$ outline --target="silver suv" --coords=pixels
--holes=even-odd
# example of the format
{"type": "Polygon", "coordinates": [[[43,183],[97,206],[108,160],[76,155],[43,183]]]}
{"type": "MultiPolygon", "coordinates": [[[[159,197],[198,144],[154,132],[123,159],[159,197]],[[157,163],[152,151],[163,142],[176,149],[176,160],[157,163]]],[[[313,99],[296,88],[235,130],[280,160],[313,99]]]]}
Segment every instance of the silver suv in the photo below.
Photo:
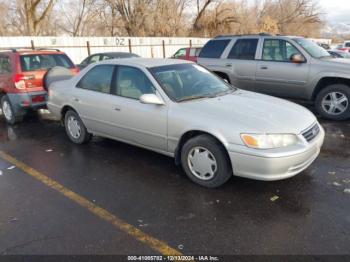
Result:
{"type": "Polygon", "coordinates": [[[336,120],[343,120],[350,117],[350,60],[331,57],[329,53],[312,41],[301,37],[273,36],[265,34],[257,35],[243,35],[219,36],[209,41],[203,48],[198,59],[198,63],[225,79],[235,86],[244,89],[286,98],[313,101],[319,114],[326,118],[336,120]]]}

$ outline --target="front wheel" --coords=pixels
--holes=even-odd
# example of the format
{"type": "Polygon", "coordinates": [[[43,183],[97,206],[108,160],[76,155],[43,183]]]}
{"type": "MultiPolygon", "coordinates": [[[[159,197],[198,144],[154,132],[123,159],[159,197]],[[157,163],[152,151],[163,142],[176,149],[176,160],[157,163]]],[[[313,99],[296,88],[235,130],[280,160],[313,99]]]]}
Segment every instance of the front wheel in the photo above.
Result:
{"type": "Polygon", "coordinates": [[[64,120],[66,132],[69,138],[72,142],[77,144],[81,144],[85,143],[89,141],[91,137],[91,134],[89,134],[84,124],[81,120],[79,116],[76,112],[72,110],[68,110],[65,115],[65,122],[64,120]]]}
{"type": "Polygon", "coordinates": [[[320,91],[316,98],[316,108],[319,114],[323,117],[327,119],[334,120],[344,120],[350,117],[350,89],[347,85],[341,84],[334,84],[327,87],[320,91]]]}
{"type": "Polygon", "coordinates": [[[226,149],[214,138],[208,135],[200,135],[187,141],[182,148],[181,153],[181,161],[183,169],[189,178],[194,182],[205,187],[212,188],[219,187],[228,181],[232,175],[232,169],[227,155],[225,151],[226,149]]]}
{"type": "Polygon", "coordinates": [[[13,107],[7,95],[4,95],[1,99],[1,108],[6,121],[8,123],[12,125],[14,125],[14,124],[22,121],[23,120],[23,116],[17,116],[14,111],[13,108],[13,107]]]}

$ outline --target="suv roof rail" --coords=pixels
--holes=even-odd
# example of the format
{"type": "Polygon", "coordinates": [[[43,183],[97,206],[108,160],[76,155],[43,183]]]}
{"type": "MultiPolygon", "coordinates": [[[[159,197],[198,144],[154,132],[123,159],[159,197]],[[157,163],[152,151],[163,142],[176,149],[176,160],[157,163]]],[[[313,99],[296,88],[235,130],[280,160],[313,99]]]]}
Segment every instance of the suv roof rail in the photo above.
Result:
{"type": "Polygon", "coordinates": [[[271,34],[267,33],[261,33],[257,34],[244,34],[228,35],[219,35],[213,38],[228,37],[234,37],[249,36],[272,36],[271,34]]]}
{"type": "Polygon", "coordinates": [[[45,51],[45,50],[49,51],[51,50],[59,52],[61,51],[59,49],[51,48],[37,48],[33,49],[29,47],[9,47],[11,48],[6,47],[4,48],[0,48],[0,52],[11,51],[14,53],[15,53],[21,50],[35,51],[36,50],[41,51],[45,51]]]}
{"type": "Polygon", "coordinates": [[[44,50],[42,51],[46,50],[50,51],[51,50],[55,51],[60,52],[60,49],[54,48],[35,48],[35,50],[44,50]]]}
{"type": "Polygon", "coordinates": [[[0,51],[3,52],[7,51],[11,51],[15,53],[19,50],[32,50],[31,48],[27,47],[9,47],[11,48],[7,47],[3,47],[5,48],[0,48],[0,51]]]}

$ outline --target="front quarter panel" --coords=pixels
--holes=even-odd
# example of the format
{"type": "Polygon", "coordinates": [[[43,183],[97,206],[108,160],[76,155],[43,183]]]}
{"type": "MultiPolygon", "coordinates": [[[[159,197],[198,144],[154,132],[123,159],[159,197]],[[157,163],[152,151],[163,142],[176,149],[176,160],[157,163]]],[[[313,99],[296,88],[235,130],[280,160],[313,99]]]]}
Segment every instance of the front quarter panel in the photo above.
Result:
{"type": "Polygon", "coordinates": [[[168,149],[169,153],[175,153],[179,143],[182,136],[188,132],[193,131],[198,131],[209,134],[213,136],[217,139],[227,148],[231,144],[238,144],[242,145],[242,140],[241,142],[239,134],[233,130],[240,130],[237,126],[237,128],[232,127],[231,122],[227,122],[221,121],[210,116],[204,113],[195,112],[191,112],[191,110],[186,110],[186,108],[182,107],[182,103],[173,103],[169,106],[168,117],[168,149]]]}

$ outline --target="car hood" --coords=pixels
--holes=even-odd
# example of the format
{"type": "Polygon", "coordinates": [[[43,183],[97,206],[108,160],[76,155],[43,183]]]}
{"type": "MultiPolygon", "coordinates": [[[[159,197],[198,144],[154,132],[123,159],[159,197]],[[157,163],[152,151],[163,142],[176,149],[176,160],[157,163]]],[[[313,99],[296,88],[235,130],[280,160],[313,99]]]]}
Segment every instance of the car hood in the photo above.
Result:
{"type": "Polygon", "coordinates": [[[212,124],[219,125],[222,123],[227,124],[236,128],[239,128],[238,132],[265,133],[288,133],[299,134],[304,130],[316,122],[315,116],[307,109],[294,103],[281,99],[248,91],[238,90],[231,94],[219,97],[195,100],[179,103],[185,110],[185,114],[190,114],[192,119],[205,119],[210,120],[212,124]]]}

